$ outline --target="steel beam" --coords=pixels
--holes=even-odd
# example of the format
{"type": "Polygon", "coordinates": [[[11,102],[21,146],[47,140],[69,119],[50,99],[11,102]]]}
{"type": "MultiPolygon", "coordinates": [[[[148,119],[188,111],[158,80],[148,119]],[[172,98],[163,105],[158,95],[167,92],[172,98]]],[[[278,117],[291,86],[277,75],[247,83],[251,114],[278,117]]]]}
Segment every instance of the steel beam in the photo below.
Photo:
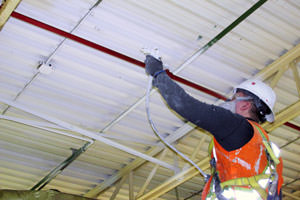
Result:
{"type": "Polygon", "coordinates": [[[254,78],[258,78],[262,80],[264,80],[268,78],[278,71],[283,67],[287,66],[288,65],[295,59],[300,56],[300,44],[299,44],[283,55],[275,61],[263,69],[254,76],[254,78]]]}
{"type": "Polygon", "coordinates": [[[282,191],[282,194],[287,196],[291,198],[296,200],[300,200],[300,197],[294,195],[289,193],[289,192],[282,191]]]}
{"type": "MultiPolygon", "coordinates": [[[[199,172],[196,168],[192,167],[191,167],[184,171],[183,171],[172,177],[159,186],[150,191],[144,195],[143,195],[136,199],[138,200],[155,199],[169,191],[188,180],[199,174],[199,172]]],[[[202,169],[205,170],[209,168],[210,166],[209,161],[209,157],[206,157],[206,158],[196,164],[202,169]]]]}
{"type": "Polygon", "coordinates": [[[128,180],[129,188],[129,200],[134,200],[134,183],[133,178],[134,174],[133,176],[133,171],[130,171],[128,180]]]}
{"type": "Polygon", "coordinates": [[[112,192],[112,197],[111,195],[110,200],[114,200],[119,192],[122,186],[125,181],[126,179],[127,181],[128,175],[124,176],[123,176],[121,180],[116,184],[116,187],[113,193],[112,192]]]}
{"type": "Polygon", "coordinates": [[[4,1],[3,5],[1,5],[0,10],[0,30],[1,30],[11,15],[12,13],[16,8],[21,1],[22,0],[8,0],[4,1]]]}
{"type": "MultiPolygon", "coordinates": [[[[83,196],[88,197],[95,197],[105,190],[117,181],[123,176],[129,173],[130,171],[135,169],[140,166],[146,162],[146,160],[139,158],[138,158],[119,171],[114,175],[109,178],[105,181],[94,188],[92,189],[83,196]]],[[[194,129],[194,125],[190,124],[191,123],[187,123],[178,129],[172,134],[165,138],[167,142],[172,143],[176,141],[180,138],[182,137],[188,132],[194,129]]],[[[156,155],[164,149],[163,147],[151,147],[146,153],[147,155],[154,156],[156,155]]]]}
{"type": "Polygon", "coordinates": [[[297,68],[297,65],[300,59],[296,59],[296,60],[290,63],[290,67],[292,70],[294,78],[295,81],[298,94],[299,98],[300,96],[300,81],[299,72],[297,68]]]}
{"type": "Polygon", "coordinates": [[[271,81],[271,83],[269,84],[271,88],[274,88],[277,84],[279,80],[289,67],[289,65],[285,65],[287,66],[284,66],[277,71],[276,74],[271,81]]]}
{"type": "MultiPolygon", "coordinates": [[[[194,160],[199,152],[201,147],[202,147],[204,143],[207,136],[204,134],[203,133],[201,140],[199,140],[197,145],[195,149],[193,151],[190,157],[191,160],[194,160]]],[[[191,165],[188,163],[186,163],[183,168],[183,170],[184,170],[190,167],[191,165]]]]}
{"type": "Polygon", "coordinates": [[[262,123],[262,127],[268,132],[270,132],[272,131],[278,127],[284,124],[290,120],[300,115],[300,100],[287,107],[278,113],[276,115],[276,119],[274,123],[271,123],[267,122],[263,124],[262,123]]]}
{"type": "MultiPolygon", "coordinates": [[[[152,170],[149,174],[146,180],[138,193],[137,192],[136,199],[144,194],[144,190],[145,191],[147,187],[150,183],[156,172],[159,167],[160,166],[156,164],[152,170]]],[[[159,158],[160,159],[164,159],[165,156],[168,150],[167,147],[161,154],[159,158]]]]}

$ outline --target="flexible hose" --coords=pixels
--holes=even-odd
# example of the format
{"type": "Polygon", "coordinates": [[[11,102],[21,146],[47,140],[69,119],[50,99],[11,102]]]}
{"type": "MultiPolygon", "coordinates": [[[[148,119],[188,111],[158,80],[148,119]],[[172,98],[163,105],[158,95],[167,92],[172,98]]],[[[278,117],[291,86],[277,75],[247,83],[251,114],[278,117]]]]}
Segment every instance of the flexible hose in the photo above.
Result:
{"type": "Polygon", "coordinates": [[[204,176],[205,180],[208,180],[209,176],[209,175],[205,173],[199,168],[197,164],[196,164],[190,159],[185,155],[179,151],[165,140],[159,133],[159,132],[155,126],[151,118],[150,112],[150,108],[149,104],[150,100],[150,92],[152,88],[152,84],[153,78],[152,76],[149,76],[149,80],[147,88],[146,97],[146,111],[149,122],[155,134],[164,145],[172,151],[178,155],[183,159],[189,163],[193,166],[204,176]]]}

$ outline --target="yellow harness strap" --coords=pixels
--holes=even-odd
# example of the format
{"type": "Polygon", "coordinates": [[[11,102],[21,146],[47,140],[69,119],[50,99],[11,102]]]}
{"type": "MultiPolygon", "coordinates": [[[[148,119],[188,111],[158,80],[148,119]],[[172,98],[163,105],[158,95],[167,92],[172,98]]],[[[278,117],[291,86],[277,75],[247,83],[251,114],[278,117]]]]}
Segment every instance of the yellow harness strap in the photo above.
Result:
{"type": "Polygon", "coordinates": [[[263,144],[265,145],[266,149],[269,154],[271,158],[275,164],[276,165],[280,163],[279,159],[276,157],[270,145],[270,144],[262,131],[257,125],[253,125],[256,127],[263,139],[263,144]]]}
{"type": "Polygon", "coordinates": [[[249,177],[245,177],[233,179],[220,183],[222,189],[227,186],[245,186],[249,185],[250,186],[258,192],[263,199],[266,199],[268,194],[267,193],[258,183],[259,180],[264,179],[269,179],[271,175],[269,174],[260,174],[255,176],[249,177]]]}

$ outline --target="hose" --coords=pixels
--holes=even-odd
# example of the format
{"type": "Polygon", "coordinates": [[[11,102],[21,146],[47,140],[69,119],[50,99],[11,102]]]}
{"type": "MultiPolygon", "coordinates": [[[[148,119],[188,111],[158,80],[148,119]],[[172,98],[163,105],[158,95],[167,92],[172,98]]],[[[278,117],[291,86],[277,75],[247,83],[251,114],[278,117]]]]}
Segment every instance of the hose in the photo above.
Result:
{"type": "Polygon", "coordinates": [[[206,181],[207,180],[209,179],[209,175],[205,173],[201,170],[197,164],[196,164],[190,159],[185,155],[179,151],[165,140],[159,133],[151,118],[150,112],[150,108],[149,104],[150,100],[150,94],[152,87],[153,76],[149,76],[149,80],[146,93],[146,100],[145,98],[146,104],[146,111],[148,120],[155,134],[164,145],[172,151],[178,155],[183,159],[189,163],[193,166],[202,174],[206,181]]]}

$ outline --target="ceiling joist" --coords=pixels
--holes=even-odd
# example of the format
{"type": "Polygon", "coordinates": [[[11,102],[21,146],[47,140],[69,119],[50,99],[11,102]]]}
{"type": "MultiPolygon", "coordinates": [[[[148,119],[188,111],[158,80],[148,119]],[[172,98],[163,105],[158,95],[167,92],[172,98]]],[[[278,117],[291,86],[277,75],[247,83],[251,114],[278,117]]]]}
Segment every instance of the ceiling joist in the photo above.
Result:
{"type": "Polygon", "coordinates": [[[21,1],[22,0],[6,0],[0,8],[0,30],[1,30],[11,15],[11,14],[16,8],[21,1]]]}
{"type": "MultiPolygon", "coordinates": [[[[146,180],[138,193],[137,192],[136,199],[144,194],[145,191],[147,187],[150,183],[156,172],[159,167],[160,166],[156,164],[153,168],[151,172],[149,174],[146,180]]],[[[168,149],[166,148],[167,149],[163,150],[159,157],[160,160],[163,160],[167,153],[168,149]]]]}
{"type": "MultiPolygon", "coordinates": [[[[197,175],[199,175],[199,171],[193,167],[191,167],[186,170],[181,172],[170,178],[162,184],[150,191],[144,195],[138,198],[137,200],[154,199],[155,199],[173,189],[179,185],[183,183],[197,175]]],[[[195,163],[203,170],[205,170],[209,168],[210,166],[208,157],[207,157],[200,161],[201,162],[195,163]]]]}
{"type": "Polygon", "coordinates": [[[269,123],[267,122],[262,125],[263,128],[268,132],[270,132],[287,122],[292,119],[300,115],[300,101],[298,101],[284,109],[278,113],[276,114],[275,118],[275,122],[273,123],[269,123]]]}
{"type": "MultiPolygon", "coordinates": [[[[105,181],[95,187],[89,191],[83,196],[88,197],[95,197],[100,194],[105,190],[112,185],[122,177],[125,175],[127,175],[130,171],[135,169],[140,166],[146,162],[146,160],[139,158],[135,159],[135,160],[112,176],[105,181]]],[[[165,138],[167,142],[172,143],[176,141],[183,136],[188,132],[194,129],[194,125],[190,124],[191,123],[187,123],[178,129],[172,134],[165,138]]],[[[156,155],[164,149],[163,147],[151,147],[145,154],[149,155],[150,156],[154,156],[156,155]]]]}
{"type": "Polygon", "coordinates": [[[299,72],[297,66],[298,62],[299,64],[300,59],[298,57],[297,59],[290,63],[290,67],[292,70],[294,78],[296,85],[297,91],[300,98],[300,81],[299,72]]]}
{"type": "Polygon", "coordinates": [[[254,78],[258,78],[262,80],[264,80],[268,78],[278,71],[283,67],[287,66],[288,65],[295,59],[300,56],[300,44],[299,44],[287,52],[268,66],[264,68],[255,75],[254,78]]]}

